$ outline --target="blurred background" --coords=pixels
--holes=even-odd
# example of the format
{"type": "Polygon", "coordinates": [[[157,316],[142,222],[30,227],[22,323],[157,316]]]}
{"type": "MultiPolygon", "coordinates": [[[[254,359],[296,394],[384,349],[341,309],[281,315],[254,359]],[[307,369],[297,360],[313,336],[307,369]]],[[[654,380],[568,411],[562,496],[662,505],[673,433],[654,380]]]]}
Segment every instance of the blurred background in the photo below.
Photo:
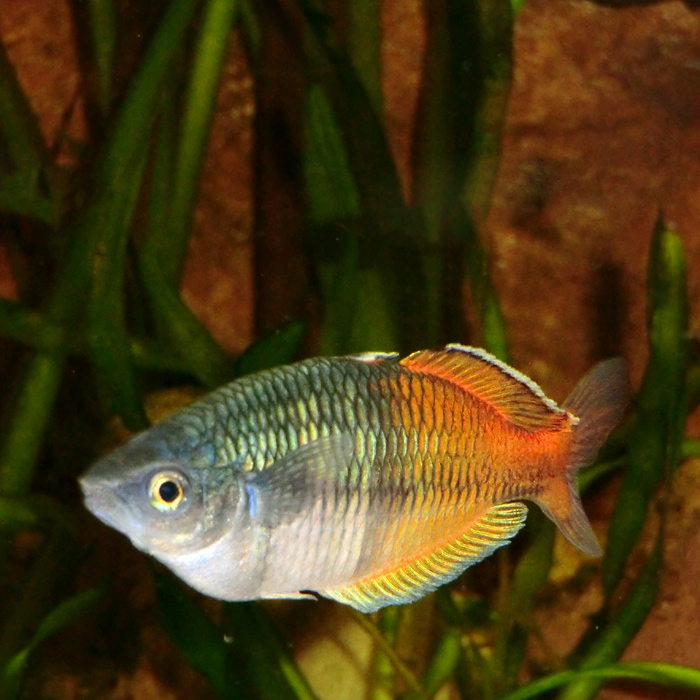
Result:
{"type": "Polygon", "coordinates": [[[684,697],[700,692],[700,469],[697,419],[685,420],[700,401],[697,323],[700,237],[700,18],[693,2],[594,2],[572,0],[3,0],[0,9],[0,681],[0,698],[78,699],[283,698],[333,699],[518,698],[557,693],[563,698],[684,697]],[[372,350],[407,352],[448,342],[482,345],[538,382],[550,397],[560,402],[594,361],[619,354],[627,358],[636,398],[628,418],[582,479],[587,509],[607,553],[600,562],[582,558],[535,512],[514,544],[423,601],[364,618],[328,601],[222,605],[195,595],[83,510],[76,479],[97,455],[207,390],[249,372],[308,356],[372,350]]]}

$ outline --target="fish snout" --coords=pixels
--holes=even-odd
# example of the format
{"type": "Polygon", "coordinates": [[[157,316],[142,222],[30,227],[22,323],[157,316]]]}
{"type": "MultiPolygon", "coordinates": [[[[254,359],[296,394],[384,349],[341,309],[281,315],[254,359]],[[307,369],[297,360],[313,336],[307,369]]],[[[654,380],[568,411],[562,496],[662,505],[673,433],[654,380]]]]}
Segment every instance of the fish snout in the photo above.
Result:
{"type": "Polygon", "coordinates": [[[125,505],[119,495],[118,489],[114,485],[89,471],[81,477],[79,481],[83,495],[86,508],[104,523],[113,528],[123,531],[125,512],[125,505]]]}

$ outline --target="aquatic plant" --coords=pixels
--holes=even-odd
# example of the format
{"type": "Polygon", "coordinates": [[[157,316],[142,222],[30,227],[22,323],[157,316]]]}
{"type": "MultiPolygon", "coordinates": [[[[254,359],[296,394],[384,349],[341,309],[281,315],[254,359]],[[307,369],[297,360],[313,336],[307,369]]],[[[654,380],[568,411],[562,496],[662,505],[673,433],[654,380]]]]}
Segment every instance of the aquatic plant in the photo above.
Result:
{"type": "MultiPolygon", "coordinates": [[[[0,622],[0,698],[18,698],[31,680],[32,660],[43,642],[94,609],[110,587],[82,589],[76,575],[85,549],[72,512],[78,493],[70,484],[98,449],[90,433],[103,431],[105,418],[114,414],[134,431],[147,425],[142,396],[153,388],[192,380],[210,388],[238,375],[297,357],[308,325],[317,328],[321,352],[337,353],[374,348],[409,350],[464,338],[460,288],[465,278],[470,286],[478,339],[502,359],[507,357],[506,333],[473,216],[487,210],[498,157],[498,137],[510,80],[513,7],[505,0],[436,3],[428,15],[430,60],[419,123],[417,206],[407,206],[381,118],[378,0],[341,2],[344,31],[322,3],[305,0],[256,3],[239,0],[173,0],[163,4],[129,79],[117,82],[118,10],[114,0],[90,0],[81,30],[91,57],[85,97],[96,115],[81,157],[68,179],[43,141],[30,105],[0,44],[0,211],[18,257],[19,301],[0,300],[0,334],[10,341],[4,354],[3,430],[0,457],[0,568],[8,598],[0,622]],[[263,106],[269,60],[265,43],[270,35],[282,36],[301,76],[302,93],[291,103],[304,136],[291,186],[308,232],[304,250],[313,263],[323,317],[296,319],[282,326],[271,312],[259,319],[260,329],[275,329],[234,362],[218,345],[177,295],[227,43],[234,27],[246,40],[263,106]],[[40,535],[27,545],[25,533],[40,535]]],[[[531,514],[528,543],[515,561],[508,552],[499,555],[496,585],[490,591],[441,588],[429,610],[438,633],[417,672],[396,651],[397,636],[413,634],[410,608],[391,608],[374,618],[357,617],[376,642],[372,698],[429,698],[450,681],[464,698],[521,700],[558,689],[566,700],[591,699],[608,680],[628,679],[700,691],[699,670],[655,663],[620,663],[619,659],[656,600],[664,546],[663,512],[654,548],[621,595],[620,583],[656,492],[665,490],[680,460],[697,446],[683,440],[686,412],[698,399],[696,370],[688,371],[686,275],[682,241],[659,220],[653,239],[648,276],[650,357],[634,410],[597,465],[582,475],[584,488],[618,470],[623,476],[602,571],[606,599],[572,655],[523,684],[521,675],[534,610],[552,564],[553,530],[548,522],[531,514]]],[[[223,698],[314,698],[279,629],[262,604],[228,604],[216,622],[169,576],[154,567],[159,620],[181,655],[223,698]]],[[[266,192],[262,184],[257,195],[261,223],[265,224],[266,192]]],[[[257,181],[267,181],[266,160],[259,159],[257,181]]],[[[274,128],[261,117],[259,141],[274,128]]],[[[272,264],[262,243],[258,264],[272,264]]],[[[258,291],[263,309],[271,291],[262,287],[258,291]]]]}

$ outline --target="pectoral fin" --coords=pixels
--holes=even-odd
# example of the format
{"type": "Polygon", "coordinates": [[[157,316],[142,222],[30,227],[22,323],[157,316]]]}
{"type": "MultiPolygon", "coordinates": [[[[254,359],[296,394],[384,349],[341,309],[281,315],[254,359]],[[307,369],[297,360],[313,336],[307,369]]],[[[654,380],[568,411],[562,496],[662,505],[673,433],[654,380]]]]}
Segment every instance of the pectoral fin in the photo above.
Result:
{"type": "Polygon", "coordinates": [[[364,613],[373,612],[387,605],[409,603],[418,599],[441,585],[454,579],[468,567],[487,557],[497,548],[507,543],[523,525],[527,514],[527,507],[521,503],[510,503],[493,506],[462,535],[447,544],[443,544],[419,558],[412,560],[399,568],[388,571],[384,570],[372,577],[368,577],[349,586],[319,591],[321,595],[349,605],[364,613]]]}
{"type": "Polygon", "coordinates": [[[349,434],[334,434],[311,441],[288,453],[261,471],[250,472],[245,476],[244,486],[248,501],[248,507],[251,518],[269,528],[273,528],[283,523],[290,522],[311,509],[327,489],[332,489],[337,481],[349,468],[354,452],[354,441],[349,434]]]}

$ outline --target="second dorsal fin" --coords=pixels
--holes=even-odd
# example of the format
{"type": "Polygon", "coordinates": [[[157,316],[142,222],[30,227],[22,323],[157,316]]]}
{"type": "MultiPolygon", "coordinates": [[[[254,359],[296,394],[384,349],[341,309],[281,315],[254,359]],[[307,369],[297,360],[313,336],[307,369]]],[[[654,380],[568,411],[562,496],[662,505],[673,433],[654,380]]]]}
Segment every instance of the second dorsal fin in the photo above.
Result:
{"type": "Polygon", "coordinates": [[[482,349],[453,344],[439,350],[418,351],[401,360],[401,364],[411,370],[436,376],[455,384],[488,406],[514,425],[529,431],[556,430],[569,420],[568,414],[547,398],[538,385],[521,373],[510,367],[482,349]]]}

